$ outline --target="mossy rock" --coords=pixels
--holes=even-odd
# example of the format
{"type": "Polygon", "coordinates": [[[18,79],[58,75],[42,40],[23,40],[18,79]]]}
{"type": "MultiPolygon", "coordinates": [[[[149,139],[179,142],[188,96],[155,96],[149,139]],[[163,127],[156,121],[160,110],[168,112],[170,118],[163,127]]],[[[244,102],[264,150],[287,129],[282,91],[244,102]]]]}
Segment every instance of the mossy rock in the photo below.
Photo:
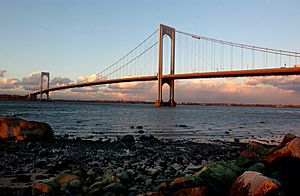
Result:
{"type": "Polygon", "coordinates": [[[260,162],[258,163],[256,163],[251,166],[246,170],[250,171],[254,171],[264,174],[266,173],[266,168],[264,164],[260,162]]]}
{"type": "Polygon", "coordinates": [[[235,163],[236,166],[240,167],[247,168],[254,164],[256,161],[253,159],[246,157],[241,156],[237,158],[234,163],[235,163]]]}
{"type": "Polygon", "coordinates": [[[207,184],[210,189],[217,193],[224,193],[224,190],[227,190],[236,177],[240,175],[243,171],[243,169],[242,169],[233,163],[231,162],[226,162],[220,161],[222,162],[215,162],[210,164],[205,167],[200,171],[195,174],[194,175],[195,178],[199,178],[206,184],[207,184]]]}

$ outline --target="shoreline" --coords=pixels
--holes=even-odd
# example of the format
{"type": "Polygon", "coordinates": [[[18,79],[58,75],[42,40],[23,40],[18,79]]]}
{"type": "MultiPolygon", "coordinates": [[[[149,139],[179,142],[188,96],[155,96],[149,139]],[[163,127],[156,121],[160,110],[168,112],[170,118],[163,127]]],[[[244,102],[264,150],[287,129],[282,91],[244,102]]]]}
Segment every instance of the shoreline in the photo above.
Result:
{"type": "Polygon", "coordinates": [[[147,136],[143,135],[136,138],[132,135],[125,135],[114,140],[107,139],[95,140],[84,140],[80,138],[71,139],[67,137],[44,137],[37,140],[29,137],[25,140],[16,140],[14,136],[0,141],[0,180],[0,189],[1,195],[108,195],[138,195],[142,196],[195,195],[209,196],[218,195],[243,195],[243,190],[256,191],[256,193],[275,193],[271,195],[290,195],[298,190],[297,181],[300,175],[299,165],[300,161],[299,148],[300,138],[288,132],[284,137],[280,145],[272,145],[251,141],[247,143],[236,142],[229,142],[218,140],[213,143],[201,143],[185,140],[161,140],[151,135],[147,136]]]}
{"type": "Polygon", "coordinates": [[[78,138],[74,139],[69,139],[57,138],[52,141],[44,142],[17,142],[13,140],[4,141],[0,141],[0,149],[3,153],[0,157],[0,165],[2,169],[0,175],[0,189],[4,195],[9,195],[17,193],[24,195],[30,194],[35,183],[42,182],[47,183],[62,173],[66,173],[79,176],[82,180],[85,187],[88,188],[98,181],[97,176],[102,176],[102,180],[107,175],[115,176],[119,180],[126,170],[129,179],[126,182],[127,191],[131,192],[135,195],[158,191],[158,187],[162,182],[169,181],[177,177],[192,175],[196,171],[200,170],[209,163],[219,161],[228,161],[236,159],[239,155],[248,145],[244,143],[229,143],[223,142],[212,144],[199,143],[188,141],[168,141],[160,140],[152,136],[142,136],[135,140],[132,136],[128,135],[116,140],[99,141],[83,140],[78,138]]]}
{"type": "MultiPolygon", "coordinates": [[[[231,107],[252,107],[271,108],[300,108],[300,105],[290,104],[261,104],[241,103],[208,103],[188,102],[178,102],[177,105],[182,105],[203,106],[210,106],[231,107]]],[[[144,101],[134,101],[114,100],[72,100],[58,99],[48,100],[51,102],[56,102],[85,103],[103,103],[124,104],[149,104],[154,105],[154,102],[144,101]]],[[[27,98],[23,96],[17,95],[0,95],[0,101],[39,101],[37,100],[27,100],[27,98]]],[[[43,102],[47,102],[47,100],[42,100],[43,102]]]]}

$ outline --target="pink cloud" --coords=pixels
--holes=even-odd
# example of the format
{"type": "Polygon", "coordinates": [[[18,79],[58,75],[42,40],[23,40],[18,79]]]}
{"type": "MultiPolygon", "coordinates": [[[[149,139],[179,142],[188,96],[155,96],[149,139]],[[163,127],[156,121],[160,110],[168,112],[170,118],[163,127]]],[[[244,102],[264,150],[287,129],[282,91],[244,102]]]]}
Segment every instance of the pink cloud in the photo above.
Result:
{"type": "Polygon", "coordinates": [[[258,77],[248,78],[245,82],[245,84],[252,86],[266,85],[278,88],[279,89],[285,90],[289,90],[294,92],[300,94],[300,76],[271,76],[267,77],[258,77]]]}
{"type": "Polygon", "coordinates": [[[273,86],[266,84],[252,85],[254,84],[249,85],[248,79],[244,80],[232,79],[220,79],[218,80],[202,80],[182,81],[176,85],[176,90],[175,95],[177,100],[196,102],[221,102],[244,103],[269,103],[276,104],[280,103],[289,104],[300,104],[299,95],[295,92],[289,89],[284,89],[273,86]]]}
{"type": "Polygon", "coordinates": [[[11,78],[7,77],[3,77],[5,78],[1,78],[0,81],[0,89],[16,89],[18,85],[17,86],[18,80],[16,79],[11,78]]]}

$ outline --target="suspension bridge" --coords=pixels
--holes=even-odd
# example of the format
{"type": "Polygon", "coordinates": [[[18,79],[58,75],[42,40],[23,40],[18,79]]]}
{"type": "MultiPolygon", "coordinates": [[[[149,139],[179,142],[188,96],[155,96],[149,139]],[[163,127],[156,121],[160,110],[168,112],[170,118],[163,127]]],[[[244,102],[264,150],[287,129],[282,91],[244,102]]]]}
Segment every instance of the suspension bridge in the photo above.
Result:
{"type": "Polygon", "coordinates": [[[238,43],[210,38],[181,31],[175,29],[161,24],[153,33],[125,55],[102,71],[96,74],[84,81],[56,86],[49,86],[50,75],[46,72],[42,72],[38,84],[38,89],[27,95],[29,99],[38,100],[42,99],[43,94],[47,94],[47,101],[49,98],[49,93],[53,91],[98,85],[110,84],[126,82],[151,81],[157,81],[157,99],[154,104],[157,106],[176,106],[174,85],[174,81],[180,79],[222,78],[235,77],[269,76],[300,75],[300,58],[300,53],[292,51],[274,49],[238,43]],[[169,101],[163,102],[163,84],[169,85],[169,101]]]}

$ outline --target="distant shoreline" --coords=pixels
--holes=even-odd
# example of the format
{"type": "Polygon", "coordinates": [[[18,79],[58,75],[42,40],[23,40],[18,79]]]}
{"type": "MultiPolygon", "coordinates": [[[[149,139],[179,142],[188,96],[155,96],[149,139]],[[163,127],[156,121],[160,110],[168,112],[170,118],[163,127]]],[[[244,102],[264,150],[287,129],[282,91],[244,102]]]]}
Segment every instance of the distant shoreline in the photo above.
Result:
{"type": "MultiPolygon", "coordinates": [[[[254,104],[234,103],[205,103],[185,102],[178,102],[177,105],[185,105],[206,106],[216,106],[237,107],[260,107],[279,108],[300,108],[300,105],[286,104],[254,104]]],[[[154,104],[154,102],[142,101],[135,101],[115,100],[73,100],[57,99],[53,99],[52,102],[86,102],[101,103],[105,103],[126,104],[154,104]]],[[[1,95],[0,96],[0,101],[29,101],[31,100],[27,100],[27,97],[18,95],[11,95],[3,94],[1,95]]]]}

